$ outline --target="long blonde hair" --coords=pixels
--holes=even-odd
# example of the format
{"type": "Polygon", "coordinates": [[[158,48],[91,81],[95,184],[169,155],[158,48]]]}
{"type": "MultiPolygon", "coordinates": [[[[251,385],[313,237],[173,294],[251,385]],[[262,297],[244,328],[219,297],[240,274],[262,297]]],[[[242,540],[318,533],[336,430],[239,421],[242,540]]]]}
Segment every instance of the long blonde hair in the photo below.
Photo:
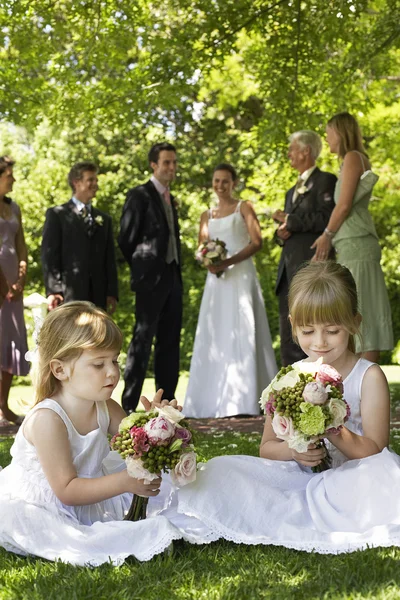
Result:
{"type": "Polygon", "coordinates": [[[361,131],[358,123],[354,116],[353,116],[347,112],[343,112],[335,115],[328,121],[327,125],[335,130],[340,137],[339,156],[343,159],[347,152],[355,150],[363,154],[368,157],[365,149],[363,143],[361,131]]]}
{"type": "Polygon", "coordinates": [[[293,332],[299,327],[303,327],[312,324],[319,324],[328,323],[341,326],[350,334],[348,347],[353,353],[355,349],[354,337],[359,331],[360,319],[358,309],[358,302],[356,285],[350,271],[345,267],[332,261],[310,263],[295,274],[290,285],[288,300],[293,332]]]}
{"type": "Polygon", "coordinates": [[[33,378],[35,393],[35,404],[51,397],[60,389],[61,384],[54,376],[50,368],[50,362],[55,359],[66,361],[78,359],[84,350],[91,350],[95,349],[120,351],[122,344],[122,333],[113,321],[110,316],[90,302],[77,301],[67,303],[51,311],[45,319],[38,336],[38,348],[39,360],[34,369],[33,378]]]}

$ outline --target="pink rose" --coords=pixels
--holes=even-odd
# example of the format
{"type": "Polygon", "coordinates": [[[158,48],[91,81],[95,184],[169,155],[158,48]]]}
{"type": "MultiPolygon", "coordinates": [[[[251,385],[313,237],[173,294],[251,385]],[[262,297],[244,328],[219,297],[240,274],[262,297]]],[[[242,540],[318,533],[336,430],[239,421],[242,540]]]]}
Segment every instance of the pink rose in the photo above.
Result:
{"type": "Polygon", "coordinates": [[[196,471],[197,465],[195,452],[189,452],[182,455],[181,456],[179,461],[173,470],[170,474],[174,485],[181,487],[196,480],[196,471]]]}
{"type": "Polygon", "coordinates": [[[303,391],[303,397],[305,401],[311,404],[316,405],[320,405],[325,404],[328,398],[328,393],[326,389],[324,384],[318,381],[307,383],[303,391]]]}
{"type": "Polygon", "coordinates": [[[339,389],[343,394],[343,387],[342,378],[338,371],[331,366],[327,364],[321,364],[317,372],[316,377],[316,381],[319,381],[325,384],[330,384],[339,389]]]}
{"type": "Polygon", "coordinates": [[[163,445],[167,442],[174,436],[175,432],[175,426],[163,416],[160,416],[153,418],[144,425],[143,429],[147,434],[149,441],[153,444],[159,445],[163,445]]]}
{"type": "Polygon", "coordinates": [[[294,435],[294,428],[292,420],[288,417],[286,417],[275,412],[274,416],[272,420],[272,426],[274,431],[278,438],[283,440],[287,440],[294,435]]]}

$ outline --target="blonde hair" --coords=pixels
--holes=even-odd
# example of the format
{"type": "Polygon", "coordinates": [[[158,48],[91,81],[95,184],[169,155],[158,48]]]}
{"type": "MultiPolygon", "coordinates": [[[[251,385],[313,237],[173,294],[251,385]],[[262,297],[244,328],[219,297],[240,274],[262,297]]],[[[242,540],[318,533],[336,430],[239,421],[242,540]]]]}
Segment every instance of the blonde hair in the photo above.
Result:
{"type": "Polygon", "coordinates": [[[335,130],[340,137],[339,155],[342,159],[349,151],[357,151],[367,156],[368,156],[364,147],[360,128],[358,122],[352,115],[347,112],[343,112],[335,115],[328,121],[327,125],[335,130]]]}
{"type": "Polygon", "coordinates": [[[341,326],[350,333],[349,344],[349,349],[354,352],[355,348],[354,337],[359,331],[359,316],[356,284],[350,271],[345,267],[332,261],[310,263],[295,274],[290,285],[288,301],[289,305],[289,311],[292,321],[292,330],[312,324],[320,324],[327,323],[341,326]]]}
{"type": "Polygon", "coordinates": [[[51,311],[45,319],[38,336],[38,345],[39,361],[34,370],[33,379],[36,403],[51,397],[60,389],[61,383],[53,374],[50,368],[50,362],[55,359],[66,361],[78,359],[84,350],[91,350],[95,349],[120,351],[122,344],[122,334],[118,327],[104,311],[90,302],[76,301],[67,303],[51,311]]]}

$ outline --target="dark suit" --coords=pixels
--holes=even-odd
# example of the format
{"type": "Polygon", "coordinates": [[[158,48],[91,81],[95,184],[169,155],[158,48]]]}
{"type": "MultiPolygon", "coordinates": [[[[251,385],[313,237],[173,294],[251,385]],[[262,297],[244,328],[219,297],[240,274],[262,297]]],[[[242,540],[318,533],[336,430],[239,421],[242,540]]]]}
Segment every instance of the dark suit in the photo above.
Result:
{"type": "Polygon", "coordinates": [[[288,318],[288,303],[287,299],[289,286],[292,278],[300,266],[311,259],[315,253],[310,247],[327,226],[334,204],[333,196],[337,177],[331,173],[323,172],[317,167],[305,182],[306,192],[298,195],[294,203],[292,201],[295,185],[286,193],[284,210],[288,215],[286,226],[291,235],[287,240],[283,241],[276,237],[277,242],[283,246],[278,269],[278,273],[275,291],[279,298],[281,349],[281,359],[283,367],[305,357],[304,353],[293,340],[291,328],[288,318]]]}
{"type": "Polygon", "coordinates": [[[71,200],[65,204],[49,208],[46,213],[41,252],[43,273],[47,296],[51,294],[61,294],[66,302],[74,300],[83,300],[90,301],[106,310],[106,300],[107,296],[118,297],[118,282],[111,217],[92,206],[91,210],[92,218],[92,225],[88,227],[88,222],[82,217],[73,201],[71,200]]]}
{"type": "Polygon", "coordinates": [[[136,408],[140,395],[148,364],[153,338],[156,337],[154,362],[156,389],[164,388],[164,397],[170,399],[174,397],[179,375],[179,351],[182,316],[182,284],[181,280],[179,226],[174,200],[171,195],[171,203],[173,214],[173,224],[177,247],[179,265],[175,260],[168,264],[166,260],[170,234],[164,202],[152,182],[147,183],[132,189],[128,192],[121,219],[118,243],[131,271],[131,289],[136,292],[135,324],[131,343],[128,350],[125,374],[125,387],[122,398],[124,410],[131,411],[136,408]]]}

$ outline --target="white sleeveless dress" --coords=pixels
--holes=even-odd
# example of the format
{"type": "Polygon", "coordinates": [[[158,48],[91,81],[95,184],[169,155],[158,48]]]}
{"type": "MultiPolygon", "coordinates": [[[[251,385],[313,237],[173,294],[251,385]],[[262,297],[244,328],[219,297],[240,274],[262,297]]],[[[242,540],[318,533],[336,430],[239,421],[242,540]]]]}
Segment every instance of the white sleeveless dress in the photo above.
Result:
{"type": "MultiPolygon", "coordinates": [[[[131,503],[132,494],[124,494],[89,506],[66,506],[54,494],[44,474],[34,447],[24,438],[22,425],[11,449],[12,463],[0,472],[0,545],[7,550],[23,555],[31,554],[51,560],[58,559],[71,564],[96,566],[109,561],[116,565],[121,564],[127,556],[133,555],[140,560],[148,560],[168,547],[172,540],[181,537],[165,517],[157,517],[134,523],[122,520],[131,503]]],[[[26,418],[37,410],[50,409],[59,415],[67,428],[74,465],[80,478],[94,478],[124,468],[124,464],[117,454],[110,451],[107,438],[109,423],[108,409],[105,402],[96,402],[99,428],[84,435],[79,434],[65,412],[55,400],[47,399],[35,406],[26,418]]]]}
{"type": "MultiPolygon", "coordinates": [[[[261,289],[252,259],[250,258],[227,269],[221,277],[208,273],[202,299],[196,333],[187,391],[184,406],[185,416],[193,418],[225,417],[240,414],[259,414],[258,401],[262,392],[277,372],[277,367],[261,289]]],[[[238,253],[250,242],[246,225],[240,211],[240,202],[235,212],[229,216],[217,219],[209,218],[208,226],[210,239],[219,239],[227,243],[228,256],[238,253]]]]}
{"type": "MultiPolygon", "coordinates": [[[[364,549],[368,546],[400,546],[400,457],[386,449],[379,454],[358,460],[347,460],[331,446],[331,453],[336,467],[317,475],[294,461],[276,461],[247,456],[228,456],[215,458],[208,462],[199,473],[196,481],[176,492],[168,508],[162,511],[181,531],[185,539],[193,543],[207,543],[222,538],[238,543],[251,544],[279,545],[300,550],[334,554],[364,549]]],[[[344,395],[351,408],[351,417],[346,426],[357,434],[362,434],[360,407],[360,395],[363,376],[372,363],[361,358],[344,382],[344,395]]]]}

